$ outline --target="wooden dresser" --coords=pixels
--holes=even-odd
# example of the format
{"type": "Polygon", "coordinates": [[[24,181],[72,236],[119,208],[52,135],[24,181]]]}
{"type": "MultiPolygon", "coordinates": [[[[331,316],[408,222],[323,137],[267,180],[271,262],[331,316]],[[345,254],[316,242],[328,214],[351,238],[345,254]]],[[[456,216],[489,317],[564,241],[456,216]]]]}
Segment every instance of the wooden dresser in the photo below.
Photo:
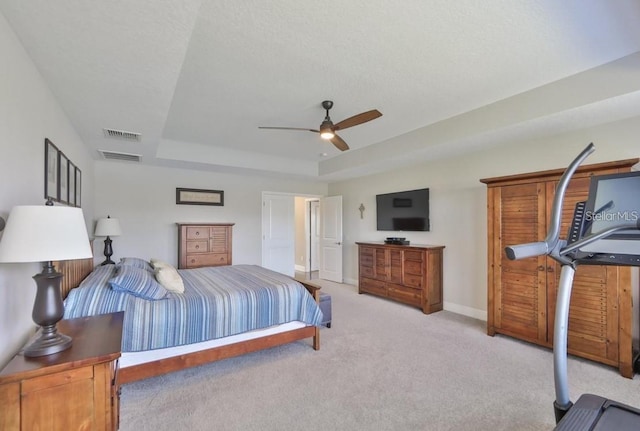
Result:
{"type": "Polygon", "coordinates": [[[117,430],[119,421],[119,389],[117,380],[118,362],[121,352],[122,326],[124,311],[100,316],[63,320],[57,325],[59,331],[74,338],[72,346],[63,352],[36,358],[27,358],[19,354],[14,357],[0,373],[0,430],[49,430],[53,431],[84,430],[117,430]]]}
{"type": "Polygon", "coordinates": [[[235,223],[177,223],[178,229],[178,268],[183,269],[211,266],[232,265],[232,227],[235,223]]]}
{"type": "MultiPolygon", "coordinates": [[[[487,185],[488,231],[488,305],[487,331],[490,336],[499,333],[552,348],[556,297],[561,266],[548,256],[540,256],[511,262],[504,253],[505,246],[544,240],[546,236],[556,185],[564,169],[560,169],[480,180],[487,185]]],[[[610,266],[578,266],[573,285],[569,318],[568,352],[572,354],[617,367],[624,377],[633,377],[631,268],[610,266]]],[[[565,195],[560,238],[566,238],[576,203],[587,199],[591,176],[627,172],[639,159],[581,166],[573,176],[565,195]]]]}
{"type": "Polygon", "coordinates": [[[371,243],[357,242],[359,253],[359,293],[369,293],[418,307],[426,314],[442,310],[443,306],[443,289],[442,285],[443,263],[443,252],[444,246],[418,245],[391,245],[383,243],[371,243]]]}

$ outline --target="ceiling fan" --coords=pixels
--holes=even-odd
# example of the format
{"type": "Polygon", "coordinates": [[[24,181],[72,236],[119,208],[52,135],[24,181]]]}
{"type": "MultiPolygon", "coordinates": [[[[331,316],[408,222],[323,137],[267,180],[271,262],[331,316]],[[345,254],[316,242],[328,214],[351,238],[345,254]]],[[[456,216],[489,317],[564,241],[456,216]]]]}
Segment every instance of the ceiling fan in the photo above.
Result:
{"type": "Polygon", "coordinates": [[[318,129],[287,127],[273,127],[259,126],[260,129],[298,130],[320,133],[320,137],[333,143],[339,150],[344,151],[350,149],[345,141],[335,133],[336,131],[341,130],[367,122],[382,116],[382,113],[375,109],[358,114],[343,120],[335,124],[332,121],[329,115],[329,111],[333,106],[333,102],[328,100],[322,101],[322,107],[326,110],[326,114],[325,118],[318,129]]]}

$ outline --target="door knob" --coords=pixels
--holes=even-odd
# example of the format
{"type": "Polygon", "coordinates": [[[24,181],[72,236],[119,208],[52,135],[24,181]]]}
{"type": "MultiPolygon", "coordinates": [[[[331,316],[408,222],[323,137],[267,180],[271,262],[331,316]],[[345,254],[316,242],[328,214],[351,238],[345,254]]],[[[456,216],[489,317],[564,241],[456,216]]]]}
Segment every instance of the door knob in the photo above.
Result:
{"type": "Polygon", "coordinates": [[[337,245],[341,245],[343,243],[339,242],[334,243],[337,245]]]}

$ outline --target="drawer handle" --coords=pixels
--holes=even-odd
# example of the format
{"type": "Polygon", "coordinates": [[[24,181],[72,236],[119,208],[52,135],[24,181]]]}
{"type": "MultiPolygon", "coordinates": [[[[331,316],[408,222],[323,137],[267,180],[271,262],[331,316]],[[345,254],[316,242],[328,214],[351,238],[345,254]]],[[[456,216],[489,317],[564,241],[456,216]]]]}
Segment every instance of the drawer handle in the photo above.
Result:
{"type": "Polygon", "coordinates": [[[195,263],[195,259],[193,259],[192,258],[191,263],[195,263]]]}
{"type": "Polygon", "coordinates": [[[197,236],[199,236],[199,231],[196,231],[195,234],[197,236]]]}
{"type": "Polygon", "coordinates": [[[199,249],[199,245],[196,245],[195,248],[198,249],[199,249]]]}

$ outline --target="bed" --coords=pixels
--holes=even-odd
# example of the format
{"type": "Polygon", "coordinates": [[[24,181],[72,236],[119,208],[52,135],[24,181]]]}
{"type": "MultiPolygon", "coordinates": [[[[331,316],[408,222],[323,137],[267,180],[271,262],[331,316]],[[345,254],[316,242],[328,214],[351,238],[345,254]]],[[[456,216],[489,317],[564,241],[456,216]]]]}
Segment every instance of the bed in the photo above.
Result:
{"type": "Polygon", "coordinates": [[[126,383],[151,377],[173,371],[309,338],[314,349],[319,349],[319,325],[323,315],[318,307],[320,287],[305,280],[296,280],[255,265],[239,265],[181,270],[176,270],[185,291],[162,291],[149,279],[154,277],[154,268],[144,268],[145,260],[127,257],[121,264],[101,266],[94,269],[92,259],[58,263],[58,270],[65,275],[62,288],[65,299],[65,319],[121,311],[125,311],[123,334],[123,352],[120,360],[119,383],[126,383]],[[185,325],[178,324],[178,320],[185,321],[185,325]]]}

